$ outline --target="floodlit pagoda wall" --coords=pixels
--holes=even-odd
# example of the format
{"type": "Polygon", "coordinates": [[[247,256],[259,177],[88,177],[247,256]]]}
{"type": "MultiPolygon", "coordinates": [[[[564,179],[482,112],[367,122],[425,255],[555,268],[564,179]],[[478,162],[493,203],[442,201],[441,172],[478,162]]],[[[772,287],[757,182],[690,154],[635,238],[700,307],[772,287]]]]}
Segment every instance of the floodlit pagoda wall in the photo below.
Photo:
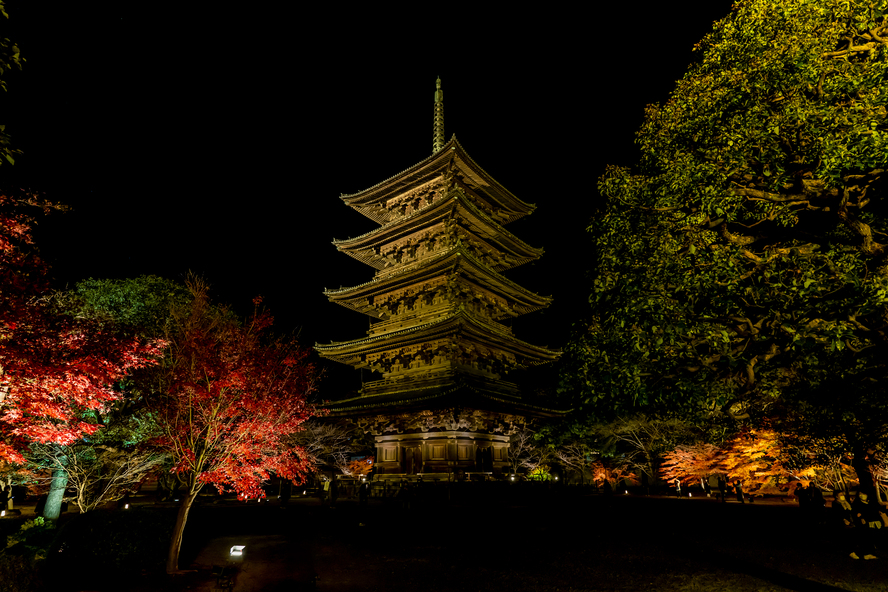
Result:
{"type": "Polygon", "coordinates": [[[378,474],[454,473],[481,472],[488,470],[494,474],[501,474],[508,468],[508,456],[509,436],[460,431],[442,431],[444,432],[403,434],[376,436],[377,451],[375,467],[378,474]],[[486,458],[479,463],[479,456],[486,458]]]}

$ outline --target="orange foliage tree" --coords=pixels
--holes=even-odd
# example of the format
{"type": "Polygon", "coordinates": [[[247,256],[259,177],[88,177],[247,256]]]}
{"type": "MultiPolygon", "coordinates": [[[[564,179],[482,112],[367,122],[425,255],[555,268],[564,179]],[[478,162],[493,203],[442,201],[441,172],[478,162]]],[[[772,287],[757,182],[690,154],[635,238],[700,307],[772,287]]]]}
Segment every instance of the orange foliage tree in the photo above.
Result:
{"type": "Polygon", "coordinates": [[[595,484],[606,482],[610,484],[611,488],[615,490],[621,481],[628,485],[637,485],[638,479],[637,474],[630,470],[628,464],[617,459],[613,458],[600,458],[590,462],[588,466],[592,476],[592,480],[595,484]]]}
{"type": "Polygon", "coordinates": [[[664,480],[672,482],[676,479],[685,484],[696,482],[713,474],[717,474],[721,472],[717,466],[720,452],[719,448],[713,445],[704,443],[699,443],[692,445],[685,445],[679,446],[664,456],[664,460],[660,468],[660,473],[664,480]]]}
{"type": "Polygon", "coordinates": [[[671,481],[677,478],[686,484],[714,474],[724,475],[731,482],[739,480],[745,492],[752,494],[775,494],[793,490],[796,483],[805,482],[815,476],[815,469],[810,467],[795,472],[790,468],[776,433],[771,430],[763,429],[744,432],[729,440],[721,448],[706,444],[678,447],[666,455],[660,472],[663,478],[671,481]]]}
{"type": "Polygon", "coordinates": [[[374,455],[362,458],[351,460],[347,465],[343,471],[344,474],[355,477],[365,476],[369,474],[372,469],[375,459],[374,455]]]}

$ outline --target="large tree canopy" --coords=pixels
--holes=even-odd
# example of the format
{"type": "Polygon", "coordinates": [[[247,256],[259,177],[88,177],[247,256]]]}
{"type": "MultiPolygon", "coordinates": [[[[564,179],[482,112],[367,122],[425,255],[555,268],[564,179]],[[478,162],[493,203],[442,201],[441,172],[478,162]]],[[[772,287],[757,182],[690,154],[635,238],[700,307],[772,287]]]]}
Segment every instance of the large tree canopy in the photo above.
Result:
{"type": "MultiPolygon", "coordinates": [[[[609,167],[598,183],[606,204],[589,229],[595,236],[597,250],[591,319],[567,349],[561,391],[577,397],[574,403],[599,417],[641,410],[697,417],[741,417],[805,398],[812,388],[840,377],[844,392],[835,394],[847,412],[888,414],[883,398],[888,324],[888,220],[884,177],[888,159],[888,4],[823,0],[744,0],[696,46],[702,58],[687,71],[664,106],[649,106],[636,140],[642,155],[636,169],[609,167]]],[[[872,447],[876,441],[859,433],[861,425],[845,415],[842,420],[852,447],[872,447]]]]}
{"type": "Polygon", "coordinates": [[[173,458],[172,472],[182,475],[186,487],[169,550],[167,568],[171,573],[176,571],[184,529],[191,505],[204,485],[211,483],[220,491],[235,491],[241,499],[265,497],[262,485],[273,474],[300,484],[311,468],[311,458],[300,447],[288,445],[288,441],[315,411],[307,399],[314,389],[317,376],[314,366],[307,361],[309,350],[299,347],[294,338],[269,339],[272,316],[259,308],[262,299],[253,300],[256,307],[253,315],[241,322],[224,307],[215,306],[210,302],[206,282],[192,277],[186,283],[192,297],[187,305],[174,308],[167,326],[168,349],[153,405],[162,435],[156,441],[157,446],[173,458]]]}
{"type": "Polygon", "coordinates": [[[60,311],[51,297],[46,276],[47,267],[33,250],[31,231],[34,219],[22,211],[37,206],[47,211],[60,208],[31,196],[15,197],[0,193],[0,460],[23,463],[22,452],[30,442],[67,445],[99,429],[100,424],[90,421],[88,412],[104,410],[120,396],[112,386],[134,369],[155,364],[163,343],[158,341],[146,342],[138,337],[122,337],[89,319],[73,319],[60,311]]]}

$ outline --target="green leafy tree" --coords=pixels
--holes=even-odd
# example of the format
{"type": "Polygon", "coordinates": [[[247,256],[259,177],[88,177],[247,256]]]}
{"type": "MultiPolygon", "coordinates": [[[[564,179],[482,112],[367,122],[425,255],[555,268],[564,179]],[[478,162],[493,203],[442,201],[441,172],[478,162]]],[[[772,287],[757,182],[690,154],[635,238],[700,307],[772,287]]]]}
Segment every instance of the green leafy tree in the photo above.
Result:
{"type": "MultiPolygon", "coordinates": [[[[639,411],[726,423],[776,413],[791,417],[814,395],[821,400],[831,387],[833,427],[852,450],[862,485],[873,485],[865,459],[884,445],[884,429],[868,433],[862,413],[874,424],[888,425],[888,403],[884,394],[888,315],[888,234],[884,180],[888,157],[888,3],[820,0],[743,0],[696,47],[701,59],[690,67],[665,104],[649,106],[636,139],[641,155],[637,168],[608,167],[598,186],[607,203],[590,228],[597,244],[591,320],[567,348],[560,390],[580,409],[598,417],[639,411]]],[[[794,423],[800,431],[828,421],[794,423]]]]}
{"type": "MultiPolygon", "coordinates": [[[[74,492],[67,497],[84,513],[120,499],[136,490],[144,479],[152,472],[158,471],[166,456],[146,446],[147,441],[160,435],[160,430],[145,404],[160,370],[158,366],[128,375],[116,384],[117,398],[101,409],[82,410],[81,418],[102,428],[98,431],[66,445],[52,443],[32,445],[27,455],[29,474],[49,473],[57,489],[74,492]]],[[[134,279],[90,279],[78,282],[72,290],[56,292],[49,301],[53,310],[78,322],[86,322],[122,337],[157,339],[163,335],[173,306],[184,306],[190,300],[185,286],[157,276],[142,276],[134,279]]]]}
{"type": "Polygon", "coordinates": [[[118,279],[89,279],[78,282],[74,289],[57,295],[69,313],[75,316],[103,320],[114,325],[119,330],[126,333],[133,333],[148,338],[158,338],[164,336],[172,308],[187,305],[190,301],[190,296],[184,284],[153,275],[144,275],[136,278],[118,279]]]}
{"type": "MultiPolygon", "coordinates": [[[[7,79],[8,73],[15,69],[20,70],[25,60],[21,55],[18,46],[7,38],[3,37],[0,40],[0,87],[5,93],[7,90],[7,79]]],[[[0,165],[8,163],[10,165],[14,164],[14,155],[20,154],[21,150],[12,147],[9,136],[6,132],[5,127],[5,121],[0,126],[0,165]]],[[[9,17],[5,9],[4,2],[0,1],[0,15],[7,20],[9,17]]]]}

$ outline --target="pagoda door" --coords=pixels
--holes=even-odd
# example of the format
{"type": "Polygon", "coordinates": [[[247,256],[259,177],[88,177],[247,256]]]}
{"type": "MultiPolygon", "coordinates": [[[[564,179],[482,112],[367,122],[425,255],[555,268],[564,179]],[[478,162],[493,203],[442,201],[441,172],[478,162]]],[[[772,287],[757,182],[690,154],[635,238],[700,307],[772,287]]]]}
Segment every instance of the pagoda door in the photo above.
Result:
{"type": "Polygon", "coordinates": [[[483,447],[478,446],[476,454],[476,471],[487,472],[493,472],[492,451],[492,447],[483,447]]]}
{"type": "Polygon", "coordinates": [[[422,452],[420,446],[414,446],[412,447],[406,447],[402,449],[402,472],[409,474],[416,474],[422,470],[422,452]]]}
{"type": "Polygon", "coordinates": [[[485,472],[492,472],[493,470],[492,451],[492,447],[485,447],[482,452],[482,470],[485,472]]]}

